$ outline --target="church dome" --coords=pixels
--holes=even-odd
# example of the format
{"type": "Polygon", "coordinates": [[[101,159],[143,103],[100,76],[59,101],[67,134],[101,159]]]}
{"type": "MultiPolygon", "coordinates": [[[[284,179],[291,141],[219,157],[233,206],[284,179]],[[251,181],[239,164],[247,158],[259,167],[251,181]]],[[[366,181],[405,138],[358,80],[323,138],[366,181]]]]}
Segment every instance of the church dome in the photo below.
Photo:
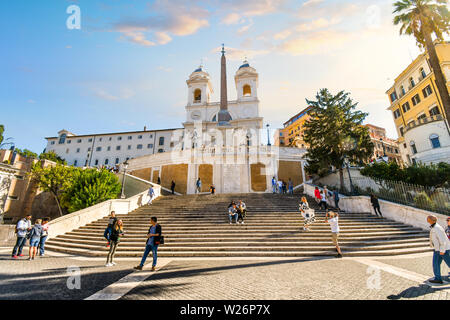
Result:
{"type": "Polygon", "coordinates": [[[246,60],[245,60],[242,65],[241,65],[239,69],[246,68],[246,67],[250,67],[249,62],[246,60]]]}

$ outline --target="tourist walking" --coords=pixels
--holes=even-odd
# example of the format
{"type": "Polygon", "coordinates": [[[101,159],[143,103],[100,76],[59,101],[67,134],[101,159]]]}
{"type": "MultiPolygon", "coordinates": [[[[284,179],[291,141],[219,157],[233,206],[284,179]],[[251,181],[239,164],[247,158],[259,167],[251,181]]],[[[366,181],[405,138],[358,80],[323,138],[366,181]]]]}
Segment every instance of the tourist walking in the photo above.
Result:
{"type": "Polygon", "coordinates": [[[40,256],[44,256],[45,252],[45,243],[48,237],[49,225],[50,218],[46,217],[48,218],[44,218],[42,222],[42,230],[43,228],[41,239],[40,237],[39,250],[40,256]]]}
{"type": "Polygon", "coordinates": [[[157,184],[160,185],[161,185],[161,180],[159,176],[158,176],[157,180],[157,184]]]}
{"type": "Polygon", "coordinates": [[[328,200],[331,195],[331,194],[327,188],[327,186],[324,186],[323,192],[325,197],[325,199],[328,205],[328,200]]]}
{"type": "Polygon", "coordinates": [[[37,248],[40,242],[41,237],[43,232],[42,225],[41,226],[42,221],[41,219],[37,219],[29,234],[30,243],[29,254],[29,261],[34,260],[35,257],[37,252],[37,248]]]}
{"type": "Polygon", "coordinates": [[[310,230],[309,226],[313,223],[315,222],[315,217],[314,210],[310,209],[309,204],[306,198],[307,197],[302,197],[299,206],[299,210],[301,214],[304,219],[304,223],[303,230],[306,231],[310,231],[310,230]]]}
{"type": "Polygon", "coordinates": [[[442,226],[437,223],[437,217],[433,215],[427,216],[427,221],[430,225],[430,246],[434,249],[433,258],[433,271],[435,278],[427,282],[434,284],[443,284],[441,273],[441,267],[442,261],[446,261],[445,262],[450,269],[450,241],[442,226]]]}
{"type": "Polygon", "coordinates": [[[155,193],[152,184],[149,189],[148,194],[149,198],[148,205],[151,205],[154,197],[155,195],[155,193]]]}
{"type": "Polygon", "coordinates": [[[383,217],[381,212],[380,209],[380,203],[379,205],[378,197],[373,194],[371,194],[370,200],[374,209],[376,215],[380,215],[378,216],[383,217]],[[378,214],[377,212],[378,210],[378,214]]]}
{"type": "Polygon", "coordinates": [[[279,180],[278,183],[278,188],[279,194],[282,194],[283,192],[283,184],[282,180],[279,180]]]}
{"type": "Polygon", "coordinates": [[[318,205],[320,203],[321,199],[321,195],[320,191],[318,187],[315,187],[314,194],[315,199],[318,205]]]}
{"type": "Polygon", "coordinates": [[[282,186],[283,194],[287,194],[287,184],[283,179],[282,181],[282,186]]]}
{"type": "Polygon", "coordinates": [[[106,267],[110,267],[116,265],[116,264],[113,260],[117,247],[120,241],[120,237],[124,235],[123,227],[123,223],[122,220],[117,220],[115,224],[113,226],[111,230],[110,239],[110,249],[107,256],[106,267]]]}
{"type": "Polygon", "coordinates": [[[275,177],[273,177],[272,180],[272,188],[273,194],[276,194],[277,192],[277,181],[275,177]]]}
{"type": "Polygon", "coordinates": [[[174,196],[175,193],[175,187],[176,185],[174,181],[172,179],[171,186],[171,191],[174,196]]]}
{"type": "Polygon", "coordinates": [[[111,246],[110,245],[110,235],[113,227],[117,220],[117,219],[115,216],[115,211],[111,211],[107,226],[104,233],[104,238],[108,239],[107,240],[107,247],[111,246]]]}
{"type": "Polygon", "coordinates": [[[340,229],[339,226],[339,214],[334,212],[327,212],[325,220],[325,222],[330,224],[332,236],[332,241],[333,243],[336,247],[337,253],[338,253],[336,257],[338,258],[342,258],[342,254],[338,241],[340,229]]]}
{"type": "Polygon", "coordinates": [[[152,267],[151,271],[155,271],[157,263],[157,251],[162,239],[161,233],[162,235],[162,228],[157,222],[157,218],[152,216],[151,221],[151,225],[148,231],[145,251],[141,261],[140,265],[134,268],[134,269],[138,270],[142,270],[148,255],[151,251],[153,258],[152,267]]]}
{"type": "Polygon", "coordinates": [[[338,210],[340,210],[339,206],[339,202],[340,198],[339,193],[337,190],[334,190],[333,193],[333,195],[335,207],[338,210]]]}
{"type": "Polygon", "coordinates": [[[228,214],[230,226],[232,223],[234,217],[237,225],[238,223],[238,216],[237,207],[235,203],[233,202],[231,206],[228,209],[228,214]]]}
{"type": "Polygon", "coordinates": [[[320,194],[320,198],[319,207],[323,210],[327,210],[328,208],[328,207],[325,194],[324,191],[321,191],[320,194]]]}
{"type": "Polygon", "coordinates": [[[200,178],[198,178],[198,180],[196,182],[196,193],[200,193],[201,191],[202,183],[200,178]]]}
{"type": "Polygon", "coordinates": [[[289,178],[288,185],[289,190],[289,194],[293,195],[294,194],[294,190],[293,181],[292,182],[291,178],[289,178]]]}
{"type": "Polygon", "coordinates": [[[237,222],[238,224],[240,219],[242,225],[243,223],[244,225],[244,219],[245,221],[247,211],[246,204],[241,200],[240,200],[237,207],[238,218],[237,222]]]}
{"type": "Polygon", "coordinates": [[[18,221],[15,230],[17,237],[16,243],[13,249],[12,256],[12,258],[17,259],[19,255],[21,257],[23,256],[22,251],[27,239],[27,234],[31,229],[31,220],[32,216],[31,215],[27,215],[26,217],[18,221]]]}

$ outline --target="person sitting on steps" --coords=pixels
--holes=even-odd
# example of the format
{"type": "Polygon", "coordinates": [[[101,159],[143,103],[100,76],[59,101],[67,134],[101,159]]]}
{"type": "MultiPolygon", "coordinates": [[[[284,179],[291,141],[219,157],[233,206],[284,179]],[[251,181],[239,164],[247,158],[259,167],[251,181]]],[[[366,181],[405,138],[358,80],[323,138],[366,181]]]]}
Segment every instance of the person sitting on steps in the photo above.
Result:
{"type": "Polygon", "coordinates": [[[232,223],[234,217],[237,225],[238,223],[238,216],[237,207],[235,203],[233,202],[231,206],[228,209],[228,213],[230,226],[232,223]]]}

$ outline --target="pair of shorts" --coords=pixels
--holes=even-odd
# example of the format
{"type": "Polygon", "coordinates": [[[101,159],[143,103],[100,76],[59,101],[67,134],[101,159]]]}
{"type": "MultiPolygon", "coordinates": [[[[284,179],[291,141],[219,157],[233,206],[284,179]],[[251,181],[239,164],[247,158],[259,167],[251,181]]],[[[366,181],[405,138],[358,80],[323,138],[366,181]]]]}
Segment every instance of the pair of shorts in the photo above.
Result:
{"type": "Polygon", "coordinates": [[[338,244],[339,233],[332,233],[332,241],[335,246],[339,245],[338,244]]]}
{"type": "Polygon", "coordinates": [[[30,247],[38,247],[39,243],[40,243],[40,239],[31,239],[30,242],[30,247]]]}

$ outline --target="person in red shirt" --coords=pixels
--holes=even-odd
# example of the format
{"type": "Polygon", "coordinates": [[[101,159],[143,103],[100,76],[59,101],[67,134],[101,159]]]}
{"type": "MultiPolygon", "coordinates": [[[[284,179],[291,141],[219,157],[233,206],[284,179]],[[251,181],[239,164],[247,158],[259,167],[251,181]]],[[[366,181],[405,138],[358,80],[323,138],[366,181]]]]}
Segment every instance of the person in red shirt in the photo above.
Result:
{"type": "Polygon", "coordinates": [[[320,203],[321,199],[321,195],[320,191],[318,187],[315,187],[314,195],[317,203],[320,203]]]}

